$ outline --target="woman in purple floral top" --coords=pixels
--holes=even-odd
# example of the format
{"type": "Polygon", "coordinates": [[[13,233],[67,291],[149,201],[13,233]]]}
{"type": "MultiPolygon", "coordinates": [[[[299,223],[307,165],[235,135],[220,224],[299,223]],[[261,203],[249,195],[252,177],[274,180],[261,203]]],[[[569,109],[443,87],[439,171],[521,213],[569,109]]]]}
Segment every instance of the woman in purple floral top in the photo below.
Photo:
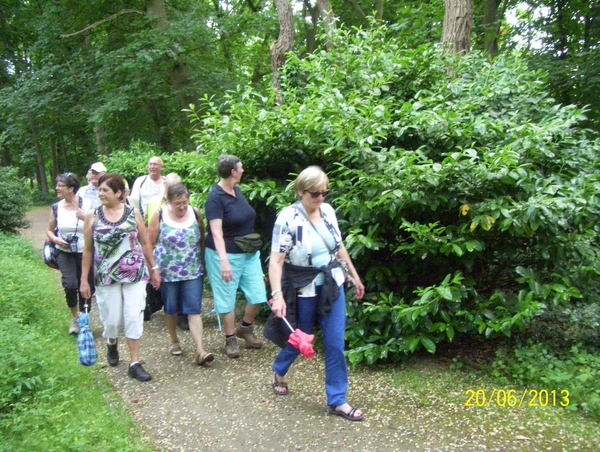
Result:
{"type": "Polygon", "coordinates": [[[203,347],[201,314],[203,286],[204,224],[199,211],[189,205],[189,192],[183,184],[176,184],[167,189],[167,205],[158,212],[154,214],[150,222],[148,236],[150,244],[154,247],[154,255],[159,270],[152,274],[153,287],[160,288],[165,307],[166,321],[171,341],[171,354],[177,356],[181,355],[182,351],[177,333],[177,314],[188,315],[189,328],[196,345],[195,364],[206,365],[214,360],[214,355],[205,351],[203,347]]]}

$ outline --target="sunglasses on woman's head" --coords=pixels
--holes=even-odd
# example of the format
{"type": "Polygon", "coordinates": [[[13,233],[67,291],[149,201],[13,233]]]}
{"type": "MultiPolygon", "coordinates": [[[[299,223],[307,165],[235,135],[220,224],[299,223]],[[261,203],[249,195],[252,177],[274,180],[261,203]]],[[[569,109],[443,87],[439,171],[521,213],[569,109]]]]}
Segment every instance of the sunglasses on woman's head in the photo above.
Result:
{"type": "Polygon", "coordinates": [[[305,193],[309,193],[313,199],[317,199],[319,196],[323,196],[323,198],[326,198],[330,192],[329,188],[328,190],[320,191],[321,192],[305,190],[305,193]]]}

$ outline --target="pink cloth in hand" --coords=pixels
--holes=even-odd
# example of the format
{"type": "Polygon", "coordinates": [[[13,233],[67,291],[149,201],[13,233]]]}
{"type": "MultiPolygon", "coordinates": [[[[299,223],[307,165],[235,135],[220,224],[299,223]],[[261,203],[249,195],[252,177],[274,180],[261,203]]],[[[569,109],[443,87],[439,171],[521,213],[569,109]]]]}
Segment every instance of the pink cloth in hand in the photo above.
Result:
{"type": "Polygon", "coordinates": [[[305,333],[299,329],[297,329],[289,336],[288,343],[300,351],[301,354],[308,359],[312,359],[315,354],[312,344],[313,339],[314,341],[314,335],[305,333]]]}

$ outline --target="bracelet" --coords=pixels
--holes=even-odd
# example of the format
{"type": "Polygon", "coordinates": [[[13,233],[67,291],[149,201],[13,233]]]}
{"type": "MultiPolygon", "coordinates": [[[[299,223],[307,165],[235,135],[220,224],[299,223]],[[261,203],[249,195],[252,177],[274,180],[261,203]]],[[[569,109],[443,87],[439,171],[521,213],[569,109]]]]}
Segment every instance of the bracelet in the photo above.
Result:
{"type": "Polygon", "coordinates": [[[150,271],[155,270],[159,269],[159,267],[160,266],[156,265],[150,269],[152,270],[150,271]]]}
{"type": "Polygon", "coordinates": [[[273,300],[280,299],[284,299],[284,297],[282,296],[278,297],[272,297],[273,300]]]}
{"type": "Polygon", "coordinates": [[[276,294],[280,292],[282,292],[282,290],[281,289],[277,289],[271,292],[272,297],[276,294]]]}

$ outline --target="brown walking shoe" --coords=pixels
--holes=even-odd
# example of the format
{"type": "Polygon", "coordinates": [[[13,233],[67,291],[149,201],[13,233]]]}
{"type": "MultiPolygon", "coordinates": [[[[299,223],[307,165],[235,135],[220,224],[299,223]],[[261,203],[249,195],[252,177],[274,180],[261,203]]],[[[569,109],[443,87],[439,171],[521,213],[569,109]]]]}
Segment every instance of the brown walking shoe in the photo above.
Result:
{"type": "Polygon", "coordinates": [[[239,325],[235,331],[235,335],[240,338],[244,339],[246,342],[246,348],[261,348],[265,345],[253,332],[253,325],[247,326],[239,325]]]}
{"type": "Polygon", "coordinates": [[[229,358],[238,358],[240,355],[240,351],[236,336],[232,336],[227,338],[226,339],[226,353],[229,358]]]}

